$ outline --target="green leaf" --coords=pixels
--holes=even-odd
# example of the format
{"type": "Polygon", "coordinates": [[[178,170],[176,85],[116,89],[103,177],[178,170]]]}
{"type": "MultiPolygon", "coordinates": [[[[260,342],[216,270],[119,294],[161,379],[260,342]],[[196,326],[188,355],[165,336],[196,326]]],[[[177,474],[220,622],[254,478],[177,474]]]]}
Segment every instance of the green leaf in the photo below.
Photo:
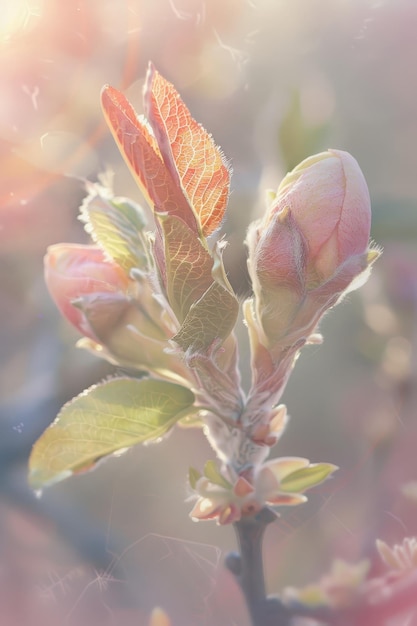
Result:
{"type": "Polygon", "coordinates": [[[280,491],[298,493],[302,492],[321,483],[331,474],[339,468],[333,464],[325,463],[320,463],[318,464],[312,464],[307,467],[297,470],[286,476],[280,483],[280,491]]]}
{"type": "Polygon", "coordinates": [[[201,477],[201,473],[196,469],[190,466],[189,470],[189,474],[188,479],[189,477],[189,483],[192,489],[195,490],[197,482],[201,477]]]}
{"type": "Polygon", "coordinates": [[[222,476],[219,470],[215,461],[210,460],[206,462],[204,469],[204,474],[207,479],[211,482],[226,489],[231,489],[232,485],[222,476]]]}
{"type": "Polygon", "coordinates": [[[91,235],[93,239],[103,250],[107,254],[128,273],[133,268],[144,268],[148,265],[147,245],[142,231],[146,224],[145,216],[140,206],[127,198],[113,197],[110,191],[98,184],[94,185],[89,184],[89,194],[85,199],[81,207],[80,219],[86,224],[85,229],[91,235]]]}
{"type": "Polygon", "coordinates": [[[194,407],[189,411],[188,411],[186,415],[178,421],[178,425],[183,428],[200,428],[204,427],[204,422],[200,415],[200,410],[198,407],[194,407]]]}
{"type": "Polygon", "coordinates": [[[92,468],[102,458],[141,442],[156,440],[169,430],[194,403],[194,394],[188,389],[178,384],[152,379],[141,379],[117,378],[92,386],[64,406],[53,423],[44,432],[34,445],[29,462],[30,473],[29,478],[32,487],[40,488],[59,481],[75,473],[92,468]]]}
{"type": "Polygon", "coordinates": [[[213,282],[212,270],[213,266],[213,260],[208,251],[194,232],[180,219],[174,216],[162,216],[160,220],[164,235],[166,274],[166,287],[168,299],[179,321],[183,322],[192,305],[201,298],[213,282]]]}
{"type": "Polygon", "coordinates": [[[214,282],[198,302],[192,305],[179,331],[172,339],[184,350],[193,353],[205,353],[216,340],[224,341],[231,333],[236,323],[239,307],[236,297],[218,283],[214,282]]]}

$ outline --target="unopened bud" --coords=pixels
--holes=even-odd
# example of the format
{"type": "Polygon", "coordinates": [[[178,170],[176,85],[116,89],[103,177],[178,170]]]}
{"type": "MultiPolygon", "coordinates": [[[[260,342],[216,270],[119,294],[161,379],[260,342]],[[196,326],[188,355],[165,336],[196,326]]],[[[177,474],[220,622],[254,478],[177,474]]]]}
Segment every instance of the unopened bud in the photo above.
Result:
{"type": "Polygon", "coordinates": [[[287,335],[295,342],[298,327],[305,338],[313,331],[321,315],[338,301],[340,297],[368,267],[379,254],[368,249],[371,217],[369,192],[363,175],[355,159],[344,151],[330,150],[306,159],[284,178],[264,218],[251,225],[248,232],[247,242],[249,250],[248,264],[254,292],[256,317],[261,330],[267,338],[268,345],[273,345],[287,335]]]}
{"type": "Polygon", "coordinates": [[[71,244],[58,244],[49,247],[44,260],[45,278],[48,289],[59,310],[68,321],[82,334],[96,340],[83,312],[79,306],[74,306],[74,302],[85,296],[95,294],[106,294],[109,299],[117,298],[128,290],[129,279],[119,266],[106,259],[102,251],[96,246],[91,246],[71,244]]]}

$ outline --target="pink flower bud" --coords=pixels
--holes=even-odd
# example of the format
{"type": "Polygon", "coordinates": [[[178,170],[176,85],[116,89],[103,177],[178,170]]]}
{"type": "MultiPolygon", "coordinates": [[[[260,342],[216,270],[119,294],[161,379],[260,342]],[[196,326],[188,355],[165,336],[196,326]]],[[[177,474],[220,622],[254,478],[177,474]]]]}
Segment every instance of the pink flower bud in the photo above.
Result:
{"type": "Polygon", "coordinates": [[[305,160],[284,178],[264,217],[250,225],[246,241],[249,249],[248,264],[254,295],[244,306],[244,314],[249,333],[251,350],[252,382],[242,422],[251,425],[254,442],[269,444],[270,436],[263,437],[265,429],[272,419],[272,410],[281,396],[300,349],[314,337],[321,317],[342,298],[345,293],[360,286],[367,278],[370,267],[379,255],[379,250],[369,248],[370,223],[371,217],[369,192],[362,173],[355,159],[346,152],[329,150],[305,160]]]}
{"type": "Polygon", "coordinates": [[[119,295],[128,291],[129,279],[119,266],[106,259],[103,253],[98,247],[94,246],[71,244],[57,244],[49,247],[44,262],[46,283],[52,297],[63,316],[84,335],[96,340],[83,312],[73,304],[78,299],[83,296],[95,294],[110,294],[119,295]]]}
{"type": "Polygon", "coordinates": [[[171,329],[163,307],[153,297],[152,287],[145,277],[139,274],[133,280],[115,263],[107,260],[103,253],[98,247],[72,244],[57,244],[49,248],[45,260],[45,276],[47,285],[51,295],[63,316],[86,337],[78,344],[99,354],[112,362],[157,372],[168,377],[187,379],[188,370],[179,358],[166,352],[167,341],[175,331],[171,329]]]}
{"type": "Polygon", "coordinates": [[[269,348],[286,337],[292,345],[301,337],[304,341],[313,331],[323,313],[337,302],[341,296],[368,267],[379,253],[368,250],[371,217],[369,193],[363,175],[355,159],[344,151],[330,150],[306,159],[284,178],[264,218],[249,226],[247,241],[249,252],[248,265],[255,296],[255,313],[260,341],[269,348]]]}
{"type": "Polygon", "coordinates": [[[329,150],[305,160],[284,178],[278,190],[275,201],[265,219],[266,225],[276,222],[284,213],[288,212],[288,227],[297,231],[292,236],[301,238],[305,245],[305,250],[295,248],[292,254],[299,255],[295,262],[298,267],[304,265],[307,275],[308,288],[317,286],[332,277],[342,265],[353,257],[366,254],[368,248],[371,218],[370,198],[365,179],[355,159],[345,151],[329,150]],[[306,258],[299,258],[302,253],[306,258]]]}

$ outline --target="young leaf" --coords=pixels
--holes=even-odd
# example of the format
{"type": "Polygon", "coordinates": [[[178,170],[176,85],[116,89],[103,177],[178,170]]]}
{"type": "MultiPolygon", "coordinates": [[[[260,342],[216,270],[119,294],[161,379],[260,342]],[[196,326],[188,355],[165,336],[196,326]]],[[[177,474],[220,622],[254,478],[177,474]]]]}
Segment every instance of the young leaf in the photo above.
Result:
{"type": "Polygon", "coordinates": [[[232,485],[222,476],[219,470],[215,461],[210,460],[206,462],[204,469],[204,474],[207,479],[211,482],[226,489],[231,489],[232,485]]]}
{"type": "Polygon", "coordinates": [[[102,249],[109,256],[129,274],[131,268],[144,268],[147,264],[147,252],[144,238],[141,234],[146,224],[145,217],[140,207],[130,200],[118,197],[112,197],[107,191],[99,185],[90,185],[90,192],[81,205],[80,219],[86,224],[85,229],[102,249]]]}
{"type": "Polygon", "coordinates": [[[188,475],[190,485],[193,490],[195,489],[197,482],[201,477],[201,473],[196,469],[190,466],[189,471],[189,477],[188,475]]]}
{"type": "Polygon", "coordinates": [[[286,492],[292,492],[299,493],[304,491],[321,483],[338,468],[335,465],[327,463],[320,463],[316,464],[312,464],[309,466],[291,473],[284,478],[283,479],[280,486],[280,490],[286,492]]]}
{"type": "Polygon", "coordinates": [[[236,297],[217,282],[213,282],[207,291],[196,303],[192,305],[179,331],[172,339],[184,350],[191,353],[206,352],[211,345],[217,340],[224,341],[231,333],[236,323],[239,307],[236,297]]]}
{"type": "Polygon", "coordinates": [[[165,250],[165,265],[167,297],[180,323],[184,320],[192,304],[201,298],[213,282],[212,272],[213,260],[205,247],[183,221],[175,217],[167,216],[161,220],[161,226],[164,234],[165,250]]]}
{"type": "Polygon", "coordinates": [[[138,443],[157,439],[170,429],[185,413],[194,402],[194,395],[189,389],[173,383],[151,379],[139,379],[117,378],[91,387],[65,405],[55,420],[45,431],[34,445],[29,462],[30,475],[29,479],[33,488],[40,488],[59,481],[75,473],[89,469],[94,466],[97,460],[138,443]]]}
{"type": "Polygon", "coordinates": [[[166,80],[150,65],[148,73],[144,98],[146,113],[155,135],[163,159],[173,178],[177,177],[191,205],[199,217],[202,231],[206,237],[219,227],[223,218],[229,196],[230,173],[220,149],[215,144],[207,131],[192,118],[188,109],[171,83],[166,80]]]}
{"type": "Polygon", "coordinates": [[[177,181],[173,179],[162,158],[154,137],[150,132],[146,124],[138,118],[133,108],[123,94],[112,87],[106,85],[102,91],[102,105],[104,116],[106,120],[120,151],[151,208],[158,213],[166,213],[180,217],[196,234],[200,232],[196,217],[177,181]]]}

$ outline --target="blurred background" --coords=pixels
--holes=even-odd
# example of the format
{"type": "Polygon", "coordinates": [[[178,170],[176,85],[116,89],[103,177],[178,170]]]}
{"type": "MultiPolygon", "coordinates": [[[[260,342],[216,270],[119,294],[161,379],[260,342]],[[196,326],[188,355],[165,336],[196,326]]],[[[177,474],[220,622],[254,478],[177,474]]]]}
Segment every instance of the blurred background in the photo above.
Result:
{"type": "MultiPolygon", "coordinates": [[[[152,608],[159,605],[170,614],[174,626],[249,626],[242,599],[230,574],[223,569],[224,555],[235,546],[232,529],[189,521],[186,480],[189,464],[199,468],[213,455],[199,430],[177,430],[158,446],[138,447],[86,474],[50,488],[39,498],[26,487],[26,464],[32,443],[53,419],[64,402],[115,370],[74,346],[78,336],[57,313],[44,287],[42,260],[47,245],[63,241],[88,242],[77,216],[85,177],[94,180],[106,167],[114,170],[115,193],[142,200],[104,124],[99,105],[99,91],[105,82],[125,91],[140,112],[142,84],[149,59],[177,88],[193,114],[221,145],[234,170],[229,214],[223,229],[229,241],[225,262],[233,285],[241,296],[248,294],[244,241],[247,223],[263,210],[265,189],[277,187],[283,175],[307,155],[330,147],[348,150],[357,158],[367,179],[373,203],[373,237],[385,250],[367,285],[347,298],[322,324],[325,344],[305,349],[283,398],[293,419],[274,453],[336,463],[340,468],[335,478],[311,493],[308,504],[284,512],[277,523],[268,528],[265,548],[268,591],[316,580],[337,556],[354,561],[369,557],[376,573],[380,567],[373,547],[376,536],[391,544],[417,532],[416,406],[417,282],[417,73],[417,5],[415,0],[26,0],[3,0],[0,22],[0,622],[3,626],[146,625],[152,608]]],[[[242,327],[242,362],[248,361],[242,327]]]]}

